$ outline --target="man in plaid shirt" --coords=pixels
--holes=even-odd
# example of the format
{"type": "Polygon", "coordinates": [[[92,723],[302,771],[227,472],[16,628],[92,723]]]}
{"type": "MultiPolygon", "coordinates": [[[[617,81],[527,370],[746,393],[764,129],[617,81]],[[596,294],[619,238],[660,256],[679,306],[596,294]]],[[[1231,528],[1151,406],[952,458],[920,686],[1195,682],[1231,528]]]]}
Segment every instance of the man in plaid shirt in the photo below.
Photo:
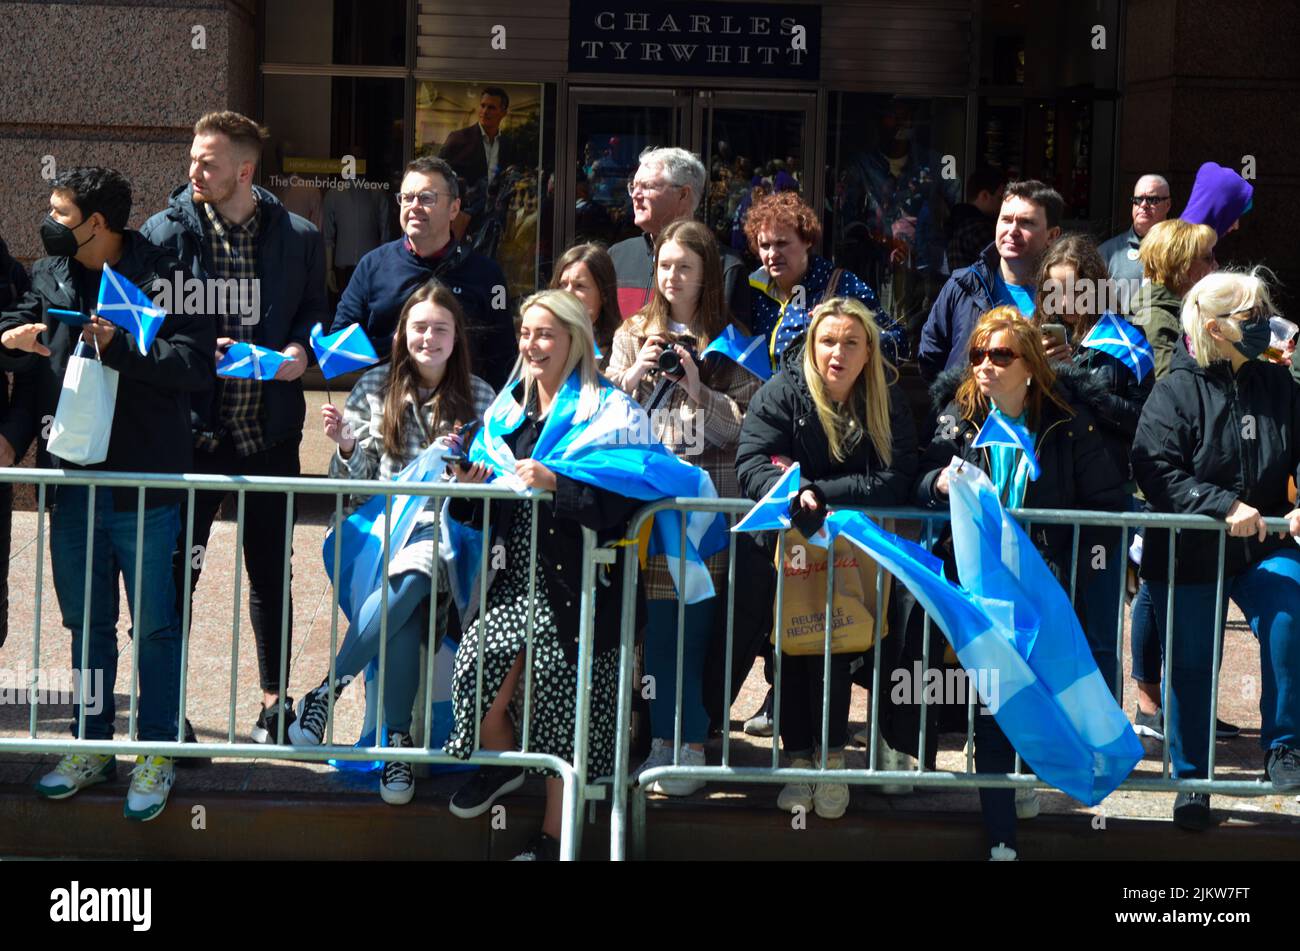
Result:
{"type": "MultiPolygon", "coordinates": [[[[267,130],[233,111],[205,114],[195,125],[188,184],[174,191],[168,208],[149,219],[142,231],[153,243],[172,248],[209,289],[218,281],[238,289],[232,305],[217,314],[217,360],[232,343],[244,341],[281,352],[287,359],[270,381],[218,379],[210,400],[194,407],[195,473],[292,477],[300,475],[299,451],[306,408],[300,378],[306,367],[311,326],[328,321],[322,238],[314,225],[287,211],[273,195],[251,183],[267,130]]],[[[293,720],[293,698],[282,695],[288,682],[288,649],[281,653],[281,630],[286,620],[292,638],[292,601],[283,568],[292,551],[285,542],[286,497],[276,493],[246,493],[243,551],[249,579],[250,614],[257,647],[263,702],[252,736],[258,742],[275,742],[293,720]]],[[[186,553],[183,526],[175,569],[177,591],[183,593],[186,560],[190,563],[192,584],[197,584],[212,523],[227,493],[198,492],[193,509],[193,547],[186,553]]]]}

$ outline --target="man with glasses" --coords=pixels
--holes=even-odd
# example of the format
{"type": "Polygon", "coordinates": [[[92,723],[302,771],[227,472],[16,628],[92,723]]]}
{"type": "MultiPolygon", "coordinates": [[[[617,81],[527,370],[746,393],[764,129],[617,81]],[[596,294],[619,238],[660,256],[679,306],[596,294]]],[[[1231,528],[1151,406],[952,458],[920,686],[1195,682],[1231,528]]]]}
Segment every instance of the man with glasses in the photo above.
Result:
{"type": "Polygon", "coordinates": [[[500,390],[514,364],[517,352],[505,277],[495,260],[473,252],[469,239],[455,240],[451,227],[461,207],[456,173],[444,159],[427,156],[414,159],[406,169],[397,197],[402,236],[371,251],[360,260],[338,306],[331,330],[338,331],[356,322],[362,325],[380,358],[387,358],[400,312],[411,292],[435,277],[454,293],[464,312],[474,374],[500,390]]]}
{"type": "MultiPolygon", "coordinates": [[[[700,159],[689,151],[678,148],[648,148],[641,153],[639,167],[626,186],[632,202],[635,223],[644,233],[614,244],[609,250],[615,266],[620,310],[625,318],[639,311],[649,299],[654,279],[654,249],[656,237],[672,221],[693,216],[701,200],[706,182],[706,171],[700,159]]],[[[725,301],[733,317],[748,328],[750,319],[749,288],[744,261],[727,247],[718,244],[722,260],[725,301]]]]}
{"type": "MultiPolygon", "coordinates": [[[[187,183],[174,191],[167,208],[151,217],[140,231],[147,240],[177,256],[206,287],[205,299],[224,287],[219,313],[209,315],[216,335],[215,361],[235,342],[246,342],[280,352],[286,359],[269,381],[218,378],[214,366],[192,406],[193,472],[230,476],[296,477],[301,473],[299,452],[305,417],[305,399],[300,378],[306,369],[311,326],[328,318],[322,238],[314,224],[286,209],[276,197],[252,183],[269,132],[247,116],[225,111],[206,114],[195,123],[187,183]]],[[[284,582],[284,564],[293,556],[285,538],[286,497],[280,493],[248,493],[243,549],[249,580],[249,611],[258,654],[263,703],[250,735],[257,742],[274,743],[280,727],[292,721],[292,699],[280,695],[280,682],[289,683],[288,651],[281,653],[282,626],[293,627],[291,586],[284,582]]],[[[200,575],[211,527],[227,493],[197,492],[191,513],[183,513],[173,570],[178,597],[191,597],[200,575]],[[186,517],[194,519],[191,547],[186,551],[186,517]],[[186,565],[190,568],[190,591],[184,591],[186,565]]],[[[188,290],[172,287],[177,310],[191,316],[188,290]]]]}
{"type": "MultiPolygon", "coordinates": [[[[1099,252],[1107,264],[1111,279],[1115,281],[1134,282],[1127,286],[1134,288],[1140,285],[1143,275],[1143,266],[1139,258],[1140,243],[1152,226],[1167,219],[1171,209],[1170,186],[1165,178],[1156,174],[1145,174],[1135,184],[1131,200],[1132,227],[1100,245],[1099,252]]],[[[1120,299],[1126,303],[1130,295],[1123,295],[1120,299]]]]}

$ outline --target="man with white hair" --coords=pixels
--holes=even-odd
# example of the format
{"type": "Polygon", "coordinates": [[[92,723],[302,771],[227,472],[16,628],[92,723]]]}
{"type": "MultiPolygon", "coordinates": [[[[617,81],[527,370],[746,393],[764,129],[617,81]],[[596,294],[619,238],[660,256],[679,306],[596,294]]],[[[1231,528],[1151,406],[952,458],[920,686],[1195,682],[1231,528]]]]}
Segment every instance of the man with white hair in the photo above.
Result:
{"type": "Polygon", "coordinates": [[[1140,243],[1152,226],[1167,219],[1171,210],[1170,187],[1165,178],[1157,174],[1145,174],[1136,181],[1130,201],[1132,227],[1101,244],[1098,251],[1106,262],[1112,280],[1142,282],[1143,266],[1138,253],[1140,243]]]}
{"type": "MultiPolygon", "coordinates": [[[[627,187],[632,199],[635,223],[644,233],[614,244],[609,250],[617,276],[619,307],[625,319],[640,310],[648,300],[654,281],[654,248],[657,235],[672,221],[693,216],[701,200],[706,183],[706,168],[695,154],[680,148],[648,148],[641,153],[639,166],[627,187]]],[[[740,257],[720,243],[725,300],[733,317],[748,328],[749,322],[749,291],[745,265],[740,257]]]]}

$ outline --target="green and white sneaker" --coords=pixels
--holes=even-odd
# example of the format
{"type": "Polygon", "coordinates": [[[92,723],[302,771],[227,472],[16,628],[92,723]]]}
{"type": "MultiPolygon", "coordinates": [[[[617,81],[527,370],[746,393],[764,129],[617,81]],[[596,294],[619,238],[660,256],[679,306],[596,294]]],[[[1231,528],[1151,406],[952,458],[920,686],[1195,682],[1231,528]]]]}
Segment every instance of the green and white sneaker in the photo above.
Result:
{"type": "Polygon", "coordinates": [[[55,769],[41,777],[34,786],[35,792],[48,799],[57,800],[70,797],[88,786],[115,779],[117,775],[115,756],[89,753],[71,753],[62,757],[55,769]]]}
{"type": "Polygon", "coordinates": [[[175,777],[174,759],[160,756],[140,756],[133,771],[124,809],[125,818],[141,821],[150,821],[163,811],[175,777]]]}

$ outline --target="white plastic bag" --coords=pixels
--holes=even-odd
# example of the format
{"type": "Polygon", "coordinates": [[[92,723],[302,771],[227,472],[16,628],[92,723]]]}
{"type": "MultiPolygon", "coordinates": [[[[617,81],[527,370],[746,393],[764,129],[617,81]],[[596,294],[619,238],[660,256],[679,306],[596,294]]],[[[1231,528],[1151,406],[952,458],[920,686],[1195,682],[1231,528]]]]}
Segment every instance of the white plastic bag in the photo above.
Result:
{"type": "Polygon", "coordinates": [[[106,459],[111,435],[119,375],[117,371],[102,364],[96,339],[93,356],[85,341],[79,341],[68,360],[60,396],[47,445],[47,452],[65,462],[82,466],[94,465],[106,459]]]}

